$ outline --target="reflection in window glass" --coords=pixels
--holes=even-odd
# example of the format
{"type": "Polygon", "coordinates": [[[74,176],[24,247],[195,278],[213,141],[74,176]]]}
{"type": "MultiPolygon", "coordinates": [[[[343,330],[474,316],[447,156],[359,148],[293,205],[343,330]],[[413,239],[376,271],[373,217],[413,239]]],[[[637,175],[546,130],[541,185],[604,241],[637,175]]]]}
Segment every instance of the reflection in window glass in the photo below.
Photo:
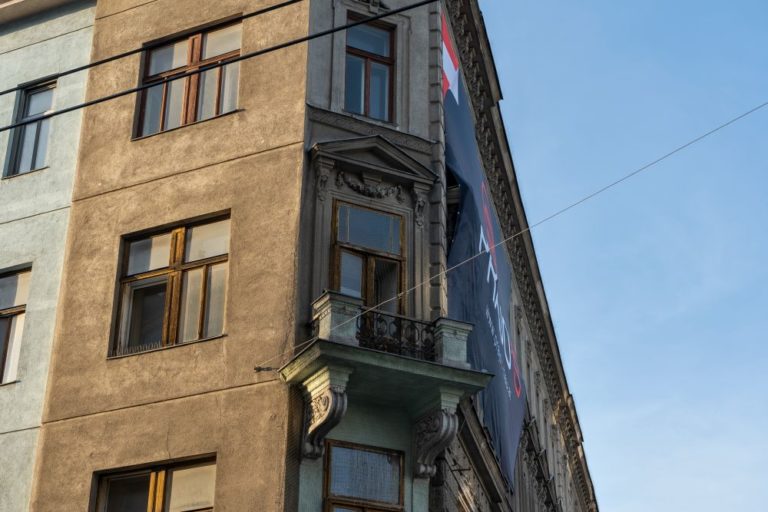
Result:
{"type": "Polygon", "coordinates": [[[330,453],[330,495],[393,504],[398,504],[400,500],[401,455],[394,453],[387,453],[336,446],[332,446],[330,453]]]}
{"type": "Polygon", "coordinates": [[[170,472],[169,487],[167,494],[167,512],[182,512],[206,509],[214,506],[214,497],[216,470],[216,464],[209,464],[190,468],[176,469],[170,472]]]}
{"type": "Polygon", "coordinates": [[[227,113],[233,111],[237,108],[238,87],[239,79],[239,63],[233,63],[222,67],[222,80],[219,110],[219,114],[227,113]]]}
{"type": "Polygon", "coordinates": [[[389,98],[390,94],[389,89],[390,82],[389,73],[390,69],[389,66],[373,62],[371,65],[371,76],[369,104],[369,116],[376,119],[387,120],[389,116],[389,98]]]}
{"type": "Polygon", "coordinates": [[[207,286],[208,293],[206,299],[206,315],[204,329],[204,337],[208,338],[221,335],[224,329],[224,321],[226,301],[226,289],[228,269],[228,263],[221,263],[223,264],[214,265],[209,268],[207,286]]]}
{"type": "Polygon", "coordinates": [[[230,222],[228,218],[227,220],[196,226],[187,230],[186,241],[186,251],[185,262],[194,261],[212,257],[227,253],[229,249],[229,238],[230,222]]]}
{"type": "Polygon", "coordinates": [[[359,298],[362,298],[362,279],[363,259],[360,257],[345,251],[341,252],[340,287],[339,291],[343,294],[359,298]]]}
{"type": "Polygon", "coordinates": [[[161,47],[151,51],[150,56],[148,75],[153,75],[181,67],[187,64],[188,50],[188,44],[187,39],[179,42],[161,47]]]}
{"type": "Polygon", "coordinates": [[[347,46],[351,47],[384,57],[390,57],[390,41],[391,31],[379,28],[369,25],[358,25],[347,30],[347,46]]]}
{"type": "Polygon", "coordinates": [[[169,263],[171,238],[171,234],[164,234],[132,242],[129,245],[129,254],[127,275],[132,275],[160,268],[167,267],[169,263]]]}
{"type": "Polygon", "coordinates": [[[241,25],[237,24],[210,32],[203,37],[203,47],[202,58],[207,59],[228,53],[239,49],[241,45],[241,25]]]}
{"type": "Polygon", "coordinates": [[[138,511],[142,512],[146,511],[149,495],[150,473],[125,477],[117,477],[109,479],[107,490],[107,503],[105,512],[131,512],[138,511]]]}
{"type": "Polygon", "coordinates": [[[200,74],[198,101],[197,120],[202,120],[210,118],[216,115],[216,98],[218,90],[218,76],[219,70],[213,69],[200,74]]]}
{"type": "Polygon", "coordinates": [[[0,318],[0,382],[4,383],[16,380],[20,348],[24,325],[25,313],[22,313],[7,317],[0,318]],[[1,360],[4,354],[5,360],[1,360]]]}
{"type": "Polygon", "coordinates": [[[182,288],[182,300],[179,326],[180,329],[179,338],[181,342],[185,342],[197,340],[199,336],[199,323],[201,311],[202,280],[203,274],[203,267],[184,272],[182,288]]]}
{"type": "Polygon", "coordinates": [[[344,242],[371,249],[399,255],[401,250],[400,245],[400,221],[399,217],[345,205],[341,205],[338,210],[339,214],[338,225],[338,240],[344,242]]]}
{"type": "Polygon", "coordinates": [[[167,130],[180,126],[183,122],[183,112],[184,98],[186,83],[188,79],[179,79],[166,83],[166,99],[165,114],[163,122],[163,129],[167,130]]]}
{"type": "Polygon", "coordinates": [[[124,348],[133,349],[149,345],[155,345],[159,346],[162,340],[164,308],[167,289],[167,278],[163,277],[150,280],[139,281],[126,288],[126,303],[129,309],[129,317],[127,338],[124,343],[124,348]]]}
{"type": "Polygon", "coordinates": [[[365,77],[365,61],[359,57],[351,55],[347,55],[346,59],[345,84],[345,109],[349,112],[360,114],[364,114],[364,99],[365,77]]]}
{"type": "Polygon", "coordinates": [[[144,110],[142,124],[142,134],[146,135],[158,132],[160,129],[160,119],[162,107],[163,91],[163,85],[157,85],[144,91],[144,110]]]}
{"type": "Polygon", "coordinates": [[[29,290],[29,283],[32,272],[26,271],[13,274],[0,278],[0,310],[26,304],[29,290]]]}

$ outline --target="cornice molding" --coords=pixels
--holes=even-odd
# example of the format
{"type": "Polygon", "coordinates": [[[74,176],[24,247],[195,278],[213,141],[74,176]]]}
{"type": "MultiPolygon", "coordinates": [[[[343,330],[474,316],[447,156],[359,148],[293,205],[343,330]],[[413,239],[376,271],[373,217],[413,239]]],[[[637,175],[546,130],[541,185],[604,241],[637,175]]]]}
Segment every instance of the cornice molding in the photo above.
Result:
{"type": "MultiPolygon", "coordinates": [[[[506,147],[505,134],[492,113],[497,107],[499,96],[490,48],[484,36],[482,21],[476,0],[446,0],[447,14],[451,24],[467,87],[469,91],[475,118],[476,138],[505,239],[521,231],[521,226],[526,225],[525,216],[513,190],[514,170],[511,166],[511,157],[505,159],[506,147]]],[[[536,259],[528,232],[507,242],[508,251],[512,259],[516,281],[523,301],[523,308],[542,370],[546,388],[553,402],[556,418],[563,431],[583,510],[597,510],[594,491],[583,454],[580,432],[570,396],[565,401],[567,386],[560,376],[558,355],[553,351],[557,341],[551,338],[547,328],[545,309],[540,296],[532,263],[536,259]]]]}

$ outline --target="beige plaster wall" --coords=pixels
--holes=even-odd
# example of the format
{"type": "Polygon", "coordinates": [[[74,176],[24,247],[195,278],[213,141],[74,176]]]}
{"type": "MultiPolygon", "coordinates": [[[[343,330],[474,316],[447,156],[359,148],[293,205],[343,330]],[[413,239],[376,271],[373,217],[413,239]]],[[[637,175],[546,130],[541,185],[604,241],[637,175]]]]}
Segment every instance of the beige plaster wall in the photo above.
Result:
{"type": "MultiPolygon", "coordinates": [[[[241,63],[238,112],[138,140],[132,140],[136,100],[133,95],[88,108],[84,116],[61,293],[31,510],[88,510],[95,472],[215,453],[217,457],[216,511],[282,510],[288,419],[288,390],[270,373],[254,373],[257,364],[279,364],[281,359],[270,359],[293,346],[298,220],[302,181],[306,74],[306,47],[300,45],[241,63]],[[107,358],[116,313],[121,236],[222,212],[231,212],[230,257],[225,337],[121,358],[107,358]]],[[[99,0],[92,58],[101,58],[142,45],[147,42],[275,3],[243,0],[165,0],[147,1],[99,0]]],[[[307,34],[307,3],[300,4],[243,22],[243,53],[307,34]]],[[[140,59],[138,55],[91,70],[88,81],[88,99],[97,98],[138,84],[140,59]]]]}

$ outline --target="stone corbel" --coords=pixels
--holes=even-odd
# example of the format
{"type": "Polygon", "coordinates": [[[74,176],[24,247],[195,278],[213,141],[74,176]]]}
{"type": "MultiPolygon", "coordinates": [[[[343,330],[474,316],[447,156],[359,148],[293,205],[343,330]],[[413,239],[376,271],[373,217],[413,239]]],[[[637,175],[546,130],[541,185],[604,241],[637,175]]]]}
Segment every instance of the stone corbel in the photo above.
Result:
{"type": "Polygon", "coordinates": [[[335,163],[332,159],[321,156],[316,158],[315,164],[317,196],[320,201],[325,201],[327,194],[327,186],[331,171],[334,169],[335,163]]]}
{"type": "Polygon", "coordinates": [[[414,425],[414,475],[418,478],[430,478],[436,475],[437,469],[435,459],[454,439],[458,430],[458,418],[456,414],[456,409],[462,393],[456,391],[441,389],[439,404],[433,409],[422,416],[414,425]]]}
{"type": "Polygon", "coordinates": [[[324,437],[342,420],[347,408],[346,386],[351,370],[347,368],[332,366],[326,366],[316,372],[302,383],[304,389],[305,409],[305,423],[302,450],[304,457],[315,459],[322,457],[324,450],[324,437]]]}

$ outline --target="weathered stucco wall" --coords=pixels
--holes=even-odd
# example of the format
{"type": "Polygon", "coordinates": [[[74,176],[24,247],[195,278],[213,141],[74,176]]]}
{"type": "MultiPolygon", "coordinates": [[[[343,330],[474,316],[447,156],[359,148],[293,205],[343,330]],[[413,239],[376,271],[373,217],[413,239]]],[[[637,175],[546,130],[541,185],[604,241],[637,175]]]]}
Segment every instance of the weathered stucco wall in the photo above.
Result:
{"type": "MultiPolygon", "coordinates": [[[[0,511],[19,512],[27,510],[46,385],[56,311],[80,128],[81,112],[74,112],[52,119],[51,124],[47,168],[31,173],[0,180],[0,271],[31,265],[32,273],[23,336],[20,347],[17,381],[0,386],[0,465],[3,475],[0,479],[0,511]]],[[[92,2],[71,2],[62,7],[4,24],[0,28],[0,90],[11,88],[87,62],[90,55],[94,10],[92,2]]],[[[85,74],[78,74],[59,79],[54,94],[54,109],[78,103],[85,97],[85,74]]],[[[17,94],[0,95],[0,126],[12,123],[17,94]]],[[[3,171],[7,162],[9,131],[0,134],[0,163],[3,171]]]]}
{"type": "MultiPolygon", "coordinates": [[[[96,471],[217,454],[216,511],[277,510],[282,508],[288,421],[288,390],[270,373],[254,373],[256,364],[280,364],[278,356],[293,345],[293,312],[306,92],[306,47],[301,45],[241,62],[238,107],[234,113],[137,140],[132,140],[136,101],[133,95],[90,108],[85,116],[65,264],[65,272],[32,510],[86,510],[96,471]],[[221,212],[230,213],[231,221],[225,337],[121,358],[107,358],[116,310],[122,236],[221,212]]],[[[142,44],[271,5],[271,1],[225,0],[220,2],[160,0],[154,2],[105,0],[98,3],[93,55],[100,58],[141,46],[142,44]]],[[[307,34],[307,8],[304,2],[243,22],[242,53],[246,53],[307,34]]],[[[95,69],[89,74],[88,95],[92,99],[138,84],[141,57],[137,55],[95,69]]]]}

